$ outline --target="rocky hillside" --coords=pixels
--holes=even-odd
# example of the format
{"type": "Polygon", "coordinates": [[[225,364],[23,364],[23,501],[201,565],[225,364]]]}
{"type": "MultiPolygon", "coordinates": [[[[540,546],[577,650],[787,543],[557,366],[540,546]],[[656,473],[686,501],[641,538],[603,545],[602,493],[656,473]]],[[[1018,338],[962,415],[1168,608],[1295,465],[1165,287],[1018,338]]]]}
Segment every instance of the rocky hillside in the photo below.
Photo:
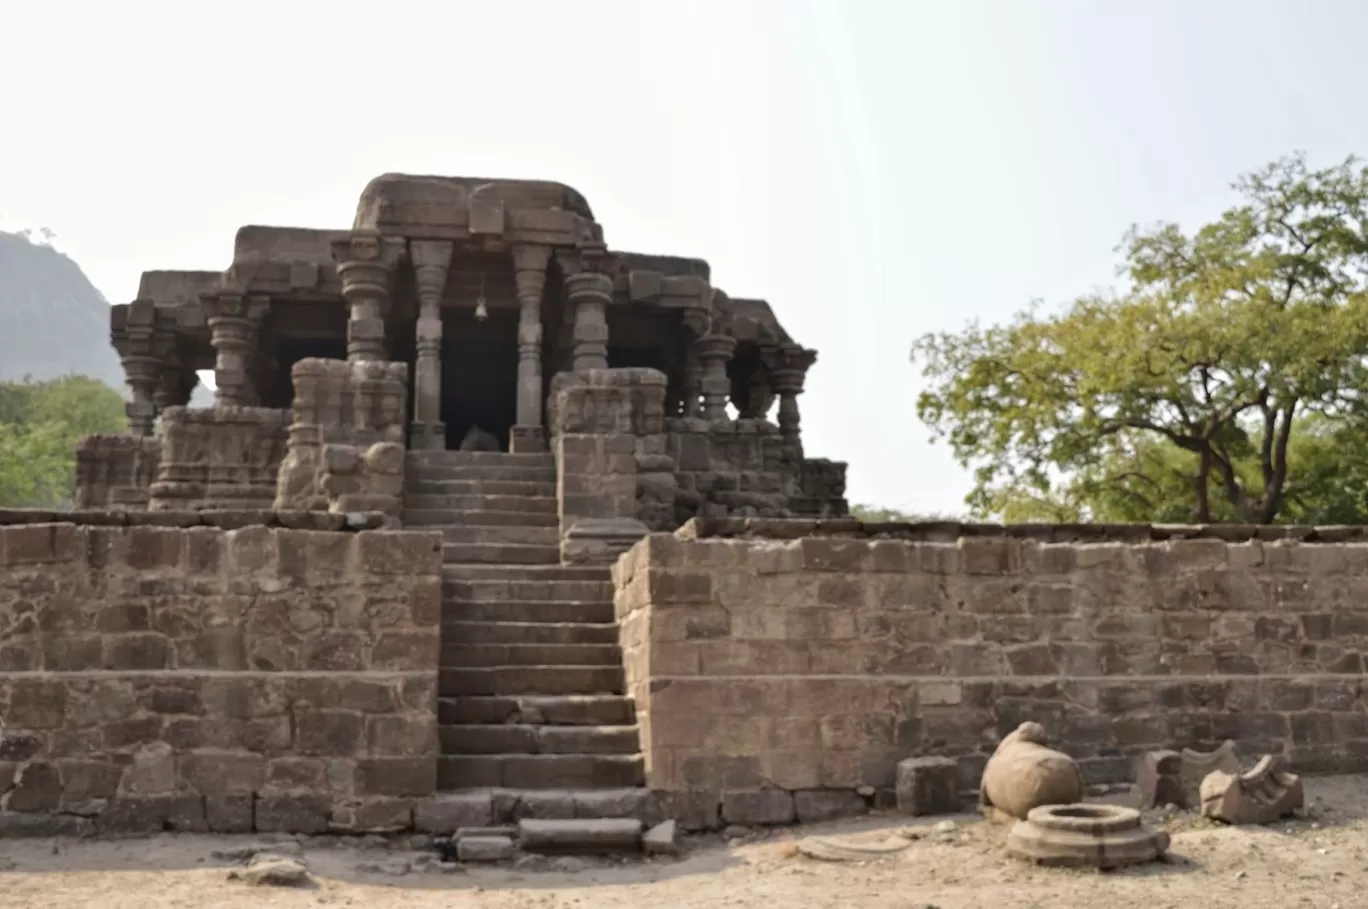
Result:
{"type": "Polygon", "coordinates": [[[33,241],[23,235],[0,232],[0,319],[5,328],[0,329],[0,380],[19,380],[27,375],[39,380],[75,373],[98,379],[121,391],[124,387],[120,362],[109,341],[109,304],[73,260],[49,246],[33,241]]]}

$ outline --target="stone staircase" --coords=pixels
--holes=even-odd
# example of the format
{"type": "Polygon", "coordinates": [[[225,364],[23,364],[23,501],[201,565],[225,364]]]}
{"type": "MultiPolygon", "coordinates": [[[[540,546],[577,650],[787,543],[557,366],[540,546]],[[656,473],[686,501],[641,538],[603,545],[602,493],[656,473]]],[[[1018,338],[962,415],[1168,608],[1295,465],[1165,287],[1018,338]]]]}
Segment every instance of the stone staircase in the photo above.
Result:
{"type": "Polygon", "coordinates": [[[624,678],[608,568],[559,565],[554,463],[550,455],[460,452],[409,452],[403,520],[405,527],[440,529],[445,539],[439,701],[439,788],[526,791],[562,790],[565,815],[585,817],[585,804],[602,806],[599,816],[631,816],[646,793],[633,703],[624,694],[624,678]]]}

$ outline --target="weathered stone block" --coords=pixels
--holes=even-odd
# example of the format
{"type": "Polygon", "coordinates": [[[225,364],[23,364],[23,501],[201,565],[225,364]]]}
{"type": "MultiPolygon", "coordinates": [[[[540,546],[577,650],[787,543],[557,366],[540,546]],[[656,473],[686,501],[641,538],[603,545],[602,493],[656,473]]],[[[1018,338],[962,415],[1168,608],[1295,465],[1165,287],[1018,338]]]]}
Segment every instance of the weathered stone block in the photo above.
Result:
{"type": "Polygon", "coordinates": [[[915,816],[957,813],[964,809],[960,792],[960,776],[958,763],[949,757],[927,756],[908,759],[898,762],[896,770],[896,801],[899,812],[915,816]]]}
{"type": "Polygon", "coordinates": [[[264,795],[257,798],[255,808],[255,826],[258,831],[267,832],[304,833],[310,834],[321,833],[329,829],[333,806],[332,800],[328,795],[309,793],[292,793],[279,795],[264,795]]]}
{"type": "Polygon", "coordinates": [[[536,853],[567,853],[596,854],[640,851],[643,823],[636,819],[521,819],[518,824],[518,842],[523,850],[536,853]]]}
{"type": "Polygon", "coordinates": [[[747,826],[778,825],[792,823],[795,818],[795,808],[793,795],[787,791],[775,789],[761,789],[741,792],[724,792],[721,801],[721,818],[726,823],[747,826]]]}
{"type": "Polygon", "coordinates": [[[364,795],[418,797],[431,795],[436,790],[436,777],[437,761],[435,755],[427,758],[376,758],[357,761],[355,776],[355,785],[357,793],[364,795]]]}
{"type": "Polygon", "coordinates": [[[204,798],[205,813],[208,829],[216,833],[250,833],[254,828],[254,796],[249,793],[210,795],[204,798]]]}
{"type": "Polygon", "coordinates": [[[486,836],[462,836],[457,842],[457,858],[463,862],[493,862],[509,860],[516,854],[516,848],[511,838],[506,836],[484,835],[486,836]]]}
{"type": "Polygon", "coordinates": [[[816,823],[861,815],[867,813],[869,807],[867,802],[854,790],[805,790],[794,793],[794,803],[797,820],[801,823],[816,823]]]}
{"type": "Polygon", "coordinates": [[[35,762],[23,766],[18,772],[13,791],[10,792],[7,807],[9,811],[33,813],[57,811],[61,805],[62,789],[60,774],[58,768],[48,763],[35,762]]]}
{"type": "Polygon", "coordinates": [[[418,830],[429,833],[450,834],[463,827],[484,827],[493,824],[493,811],[492,796],[487,792],[442,794],[420,800],[414,807],[414,824],[418,830]]]}

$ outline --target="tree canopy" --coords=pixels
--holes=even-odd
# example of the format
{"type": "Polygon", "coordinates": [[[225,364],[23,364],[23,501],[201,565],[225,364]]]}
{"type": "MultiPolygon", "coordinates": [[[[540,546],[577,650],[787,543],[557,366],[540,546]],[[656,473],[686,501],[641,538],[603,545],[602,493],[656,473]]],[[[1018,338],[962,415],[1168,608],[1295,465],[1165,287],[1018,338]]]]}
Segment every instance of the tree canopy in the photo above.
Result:
{"type": "Polygon", "coordinates": [[[924,336],[913,348],[930,384],[918,400],[918,414],[975,474],[976,484],[967,501],[976,514],[1019,520],[1180,521],[1362,521],[1368,510],[1368,468],[1358,464],[1368,432],[1368,170],[1356,158],[1316,171],[1298,154],[1235,181],[1239,201],[1214,221],[1188,234],[1175,223],[1130,231],[1122,242],[1124,289],[1077,299],[1057,315],[1031,308],[1006,324],[924,336]]]}
{"type": "Polygon", "coordinates": [[[74,496],[76,445],[83,436],[99,433],[119,433],[127,431],[123,400],[117,392],[97,380],[78,375],[47,381],[0,382],[0,507],[58,507],[70,504],[74,496]]]}

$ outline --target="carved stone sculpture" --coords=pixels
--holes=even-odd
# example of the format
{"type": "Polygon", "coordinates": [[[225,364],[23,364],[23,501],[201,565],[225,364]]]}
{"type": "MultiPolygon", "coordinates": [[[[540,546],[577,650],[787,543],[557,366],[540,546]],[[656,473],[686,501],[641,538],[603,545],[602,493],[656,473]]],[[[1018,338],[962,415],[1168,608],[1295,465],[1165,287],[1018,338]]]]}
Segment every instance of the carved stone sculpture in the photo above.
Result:
{"type": "Polygon", "coordinates": [[[1237,775],[1242,771],[1233,740],[1227,740],[1214,750],[1207,753],[1185,748],[1181,752],[1181,781],[1186,807],[1196,808],[1201,804],[1200,787],[1203,781],[1210,773],[1219,770],[1232,775],[1237,775]]]}
{"type": "Polygon", "coordinates": [[[985,767],[980,786],[980,808],[989,818],[1003,820],[1007,817],[1025,819],[1031,810],[1040,806],[1069,804],[1080,801],[1083,796],[1083,782],[1077,764],[1067,755],[1047,747],[1048,738],[1043,725],[1033,722],[1024,722],[1002,740],[985,767]]]}
{"type": "Polygon", "coordinates": [[[1153,861],[1168,850],[1170,839],[1168,832],[1152,830],[1145,826],[1136,810],[1122,806],[1095,804],[1042,805],[1030,811],[1027,818],[1014,826],[1008,837],[1007,846],[1009,853],[1042,865],[1065,867],[1091,867],[1107,869],[1153,861]]]}
{"type": "Polygon", "coordinates": [[[1201,812],[1204,816],[1235,825],[1270,823],[1303,807],[1304,803],[1303,785],[1299,776],[1279,769],[1279,758],[1265,754],[1251,770],[1242,774],[1216,770],[1209,774],[1200,785],[1201,812]]]}

